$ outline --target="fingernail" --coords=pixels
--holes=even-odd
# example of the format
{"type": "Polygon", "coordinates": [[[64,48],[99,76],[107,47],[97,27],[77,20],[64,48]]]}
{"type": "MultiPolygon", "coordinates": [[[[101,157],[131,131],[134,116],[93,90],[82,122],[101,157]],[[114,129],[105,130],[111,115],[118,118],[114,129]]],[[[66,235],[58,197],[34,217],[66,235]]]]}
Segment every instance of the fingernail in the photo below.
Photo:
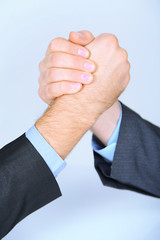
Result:
{"type": "Polygon", "coordinates": [[[81,38],[84,38],[84,35],[82,33],[78,32],[77,32],[81,38]]]}
{"type": "Polygon", "coordinates": [[[84,57],[88,57],[88,52],[85,50],[81,48],[79,48],[78,51],[78,55],[84,57]]]}
{"type": "Polygon", "coordinates": [[[95,65],[94,64],[90,62],[86,62],[84,65],[85,69],[91,72],[95,69],[95,65]]]}
{"type": "Polygon", "coordinates": [[[81,75],[81,79],[82,79],[84,83],[89,83],[93,80],[93,76],[90,74],[83,74],[81,75]]]}
{"type": "Polygon", "coordinates": [[[81,88],[81,83],[71,83],[71,91],[74,91],[72,92],[76,91],[81,88]]]}

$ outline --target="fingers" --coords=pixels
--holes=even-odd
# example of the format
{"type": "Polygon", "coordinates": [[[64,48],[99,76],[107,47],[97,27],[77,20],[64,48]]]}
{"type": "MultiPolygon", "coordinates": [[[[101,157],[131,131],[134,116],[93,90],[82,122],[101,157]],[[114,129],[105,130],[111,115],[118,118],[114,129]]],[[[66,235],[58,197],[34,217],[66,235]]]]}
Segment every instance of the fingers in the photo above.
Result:
{"type": "Polygon", "coordinates": [[[49,68],[65,68],[79,70],[93,73],[95,71],[96,67],[93,61],[89,60],[79,56],[69,55],[71,54],[55,52],[46,57],[44,60],[42,60],[39,66],[39,68],[40,72],[44,72],[49,68]]]}
{"type": "Polygon", "coordinates": [[[63,38],[60,37],[58,38],[53,39],[49,45],[48,50],[47,48],[46,56],[49,55],[54,52],[65,52],[69,54],[82,56],[83,57],[88,58],[90,54],[88,50],[84,47],[77,44],[75,44],[63,38]]]}
{"type": "Polygon", "coordinates": [[[76,93],[81,90],[82,86],[82,84],[73,82],[62,81],[62,82],[51,83],[45,86],[41,85],[39,89],[39,95],[43,101],[44,100],[46,103],[50,104],[54,99],[63,95],[69,94],[73,94],[76,93]]]}
{"type": "Polygon", "coordinates": [[[93,80],[93,75],[89,73],[84,72],[75,70],[58,68],[50,68],[41,75],[39,79],[39,84],[46,84],[58,82],[65,81],[78,82],[84,84],[88,84],[92,82],[93,80]]]}
{"type": "Polygon", "coordinates": [[[84,31],[74,32],[75,31],[70,32],[69,37],[69,38],[71,42],[85,46],[86,45],[93,41],[95,39],[91,32],[90,32],[86,30],[82,30],[84,31]]]}
{"type": "Polygon", "coordinates": [[[83,84],[88,84],[93,81],[93,77],[92,73],[94,73],[96,69],[96,65],[93,61],[89,60],[90,55],[90,51],[83,46],[94,40],[94,36],[88,31],[80,31],[80,36],[78,33],[72,32],[70,34],[71,41],[65,39],[60,37],[52,40],[46,52],[45,58],[40,62],[39,67],[40,72],[39,83],[40,87],[39,88],[39,95],[45,102],[49,104],[56,98],[65,94],[72,94],[77,92],[81,90],[83,84]]]}

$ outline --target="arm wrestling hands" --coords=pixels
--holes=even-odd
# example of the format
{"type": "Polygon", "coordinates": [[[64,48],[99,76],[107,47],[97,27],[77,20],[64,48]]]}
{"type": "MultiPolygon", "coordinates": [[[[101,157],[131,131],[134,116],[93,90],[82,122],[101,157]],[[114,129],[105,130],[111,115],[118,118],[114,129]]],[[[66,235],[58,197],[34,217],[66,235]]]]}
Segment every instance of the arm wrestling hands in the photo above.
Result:
{"type": "Polygon", "coordinates": [[[81,31],[80,34],[73,32],[70,33],[70,41],[62,38],[57,38],[52,41],[49,46],[45,57],[41,62],[39,66],[40,70],[39,85],[40,83],[39,94],[42,99],[51,106],[47,111],[42,118],[38,120],[35,126],[48,142],[57,152],[60,156],[64,159],[74,146],[78,142],[85,132],[91,128],[96,136],[106,145],[116,126],[120,115],[120,107],[117,100],[119,96],[125,89],[129,81],[130,77],[129,73],[130,67],[127,52],[119,46],[117,38],[110,34],[102,34],[95,38],[89,31],[81,31]],[[107,135],[107,140],[104,134],[104,130],[107,135]],[[88,82],[86,75],[89,75],[88,82]]]}

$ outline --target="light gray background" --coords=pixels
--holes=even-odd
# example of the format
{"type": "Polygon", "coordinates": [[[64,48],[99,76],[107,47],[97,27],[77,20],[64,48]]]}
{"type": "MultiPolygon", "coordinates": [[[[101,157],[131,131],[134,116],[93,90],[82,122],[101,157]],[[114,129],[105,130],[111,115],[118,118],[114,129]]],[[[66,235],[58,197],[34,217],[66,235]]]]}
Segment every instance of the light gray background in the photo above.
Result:
{"type": "MultiPolygon", "coordinates": [[[[44,111],[46,106],[39,98],[37,93],[38,87],[38,64],[43,57],[50,41],[54,38],[59,36],[67,38],[70,31],[88,29],[96,36],[104,32],[114,33],[119,39],[120,45],[128,51],[131,68],[131,81],[126,91],[119,99],[150,121],[158,125],[160,121],[160,111],[159,107],[160,97],[160,63],[159,59],[160,53],[160,1],[139,0],[133,1],[111,0],[87,1],[61,0],[57,1],[53,0],[26,1],[18,0],[12,1],[0,0],[0,87],[1,91],[0,98],[1,106],[0,129],[0,143],[1,147],[26,131],[44,111]]],[[[97,240],[109,239],[114,240],[120,239],[127,240],[143,240],[160,239],[160,203],[158,199],[127,191],[116,190],[103,186],[93,166],[93,156],[90,142],[92,133],[88,132],[79,143],[67,159],[67,168],[57,177],[63,196],[29,216],[15,227],[13,231],[3,239],[8,240],[54,240],[90,239],[97,240]]]]}

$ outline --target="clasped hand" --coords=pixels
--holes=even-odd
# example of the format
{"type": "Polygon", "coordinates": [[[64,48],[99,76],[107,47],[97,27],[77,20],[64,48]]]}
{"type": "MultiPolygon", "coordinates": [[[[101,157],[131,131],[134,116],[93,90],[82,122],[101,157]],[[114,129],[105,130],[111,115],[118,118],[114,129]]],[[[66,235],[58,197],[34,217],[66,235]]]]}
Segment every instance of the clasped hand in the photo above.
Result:
{"type": "Polygon", "coordinates": [[[82,31],[80,32],[71,32],[69,36],[69,40],[60,37],[52,40],[48,48],[44,59],[39,64],[40,73],[39,82],[39,95],[49,105],[58,97],[69,94],[75,94],[75,92],[84,105],[95,106],[99,114],[111,107],[125,89],[130,79],[130,73],[129,75],[130,66],[127,52],[119,46],[118,40],[113,34],[102,34],[95,38],[90,31],[82,31]]]}

